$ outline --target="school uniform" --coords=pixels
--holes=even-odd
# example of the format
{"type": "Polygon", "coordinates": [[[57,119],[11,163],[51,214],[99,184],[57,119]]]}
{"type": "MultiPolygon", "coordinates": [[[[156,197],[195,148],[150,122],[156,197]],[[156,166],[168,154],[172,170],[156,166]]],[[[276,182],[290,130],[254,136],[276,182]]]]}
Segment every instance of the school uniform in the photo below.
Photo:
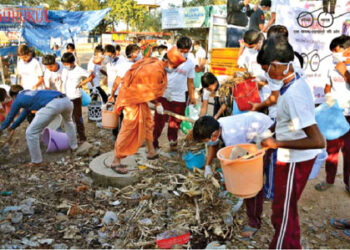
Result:
{"type": "Polygon", "coordinates": [[[102,65],[96,64],[93,62],[94,58],[93,56],[89,61],[88,63],[88,67],[87,68],[89,72],[94,74],[94,77],[92,81],[94,86],[93,88],[91,83],[87,83],[89,88],[91,94],[94,87],[98,92],[102,99],[102,102],[105,103],[107,102],[108,98],[107,94],[105,92],[100,86],[100,82],[102,65]]]}
{"type": "Polygon", "coordinates": [[[74,106],[73,111],[73,120],[75,121],[80,142],[86,141],[85,131],[83,122],[82,111],[82,107],[81,90],[77,87],[81,82],[84,76],[86,78],[90,76],[89,72],[79,66],[75,65],[73,69],[69,70],[63,68],[62,77],[63,85],[62,92],[67,95],[68,98],[72,101],[74,106]]]}
{"type": "MultiPolygon", "coordinates": [[[[327,140],[327,149],[328,157],[326,161],[326,181],[330,184],[334,184],[337,172],[338,162],[338,155],[341,148],[343,156],[343,180],[347,190],[349,190],[350,174],[350,131],[338,139],[332,140],[327,140]]],[[[344,109],[344,115],[350,125],[350,86],[339,72],[333,67],[329,72],[328,76],[331,83],[331,93],[334,99],[338,101],[340,107],[344,109]]],[[[350,64],[346,67],[350,70],[350,64]]]]}
{"type": "Polygon", "coordinates": [[[24,90],[19,93],[13,103],[10,111],[4,122],[2,123],[1,130],[3,130],[10,126],[11,129],[16,129],[25,119],[31,111],[37,111],[35,117],[26,130],[26,135],[27,143],[31,158],[32,163],[42,163],[42,157],[39,139],[42,132],[47,126],[58,114],[62,115],[64,121],[66,132],[69,138],[69,142],[71,149],[75,149],[78,147],[75,129],[72,119],[73,104],[65,95],[57,91],[47,90],[24,90]],[[12,124],[12,122],[21,109],[23,109],[16,120],[12,124]]]}
{"type": "MultiPolygon", "coordinates": [[[[187,59],[187,61],[183,63],[171,73],[167,73],[168,84],[163,96],[157,100],[162,104],[164,109],[175,113],[181,115],[185,115],[186,103],[186,93],[188,90],[187,83],[188,79],[194,79],[195,75],[195,66],[191,60],[187,59]]],[[[155,121],[154,134],[153,132],[154,139],[153,144],[155,148],[159,148],[159,144],[158,139],[161,135],[163,129],[167,120],[168,115],[162,115],[155,112],[154,121],[155,121]]],[[[176,145],[178,137],[178,131],[182,121],[173,117],[169,117],[168,124],[168,139],[171,144],[176,145]]]]}
{"type": "Polygon", "coordinates": [[[32,90],[34,86],[38,83],[40,77],[44,76],[43,75],[43,71],[39,62],[36,58],[31,58],[30,62],[25,62],[21,60],[19,60],[17,68],[18,73],[21,77],[22,87],[25,89],[32,90]]]}
{"type": "MultiPolygon", "coordinates": [[[[233,116],[224,117],[219,119],[218,120],[221,130],[221,138],[226,146],[230,146],[240,144],[255,143],[257,136],[261,134],[267,130],[273,125],[273,121],[266,115],[258,112],[251,112],[253,111],[233,116]]],[[[248,222],[249,226],[257,229],[261,227],[261,217],[263,209],[264,193],[263,187],[258,194],[254,197],[244,200],[246,206],[246,210],[248,218],[248,222]]],[[[270,151],[264,156],[264,167],[267,163],[269,158],[270,151]]]]}
{"type": "Polygon", "coordinates": [[[61,62],[57,62],[58,67],[57,71],[51,71],[47,69],[45,70],[44,75],[44,84],[46,89],[54,90],[57,91],[61,91],[62,87],[62,74],[64,66],[63,65],[61,62]]]}
{"type": "MultiPolygon", "coordinates": [[[[274,198],[272,206],[272,214],[271,221],[274,227],[275,231],[273,239],[269,248],[286,249],[300,249],[300,230],[298,210],[297,204],[305,187],[317,155],[322,151],[318,149],[298,150],[294,149],[278,148],[277,155],[277,161],[275,171],[275,181],[274,198]]],[[[288,85],[283,87],[280,91],[280,95],[277,104],[277,114],[276,135],[277,141],[290,141],[302,139],[308,137],[302,129],[316,124],[314,105],[311,90],[304,79],[297,75],[288,85]]]]}

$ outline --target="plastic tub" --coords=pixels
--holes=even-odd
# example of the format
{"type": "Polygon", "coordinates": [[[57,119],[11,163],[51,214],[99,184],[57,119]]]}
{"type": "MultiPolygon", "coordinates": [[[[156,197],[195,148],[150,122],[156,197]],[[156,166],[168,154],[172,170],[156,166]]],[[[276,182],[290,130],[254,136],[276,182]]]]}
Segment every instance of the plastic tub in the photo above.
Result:
{"type": "Polygon", "coordinates": [[[242,198],[251,198],[257,195],[263,187],[263,158],[265,151],[263,150],[259,150],[255,144],[241,144],[241,145],[229,146],[222,149],[218,151],[217,156],[220,161],[224,176],[226,189],[231,193],[236,196],[242,198]],[[230,160],[228,159],[231,153],[233,147],[240,146],[245,149],[250,153],[256,153],[255,157],[251,159],[244,159],[230,160]]]}
{"type": "Polygon", "coordinates": [[[106,104],[106,106],[102,108],[102,127],[106,129],[114,129],[118,127],[118,123],[119,121],[117,113],[113,111],[114,104],[108,103],[110,104],[106,104]]]}
{"type": "Polygon", "coordinates": [[[44,131],[42,138],[43,143],[47,146],[47,151],[45,152],[55,152],[62,151],[66,150],[70,148],[69,142],[69,138],[67,134],[65,133],[60,132],[47,128],[44,131]]]}

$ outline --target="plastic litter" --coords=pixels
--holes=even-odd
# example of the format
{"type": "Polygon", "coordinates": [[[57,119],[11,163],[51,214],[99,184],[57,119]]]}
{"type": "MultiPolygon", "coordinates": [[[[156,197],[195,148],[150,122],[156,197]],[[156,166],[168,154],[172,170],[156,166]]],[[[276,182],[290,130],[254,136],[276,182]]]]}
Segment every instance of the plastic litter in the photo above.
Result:
{"type": "Polygon", "coordinates": [[[107,225],[112,225],[116,223],[118,219],[116,214],[115,213],[111,211],[107,211],[104,216],[102,220],[103,223],[107,225]]]}

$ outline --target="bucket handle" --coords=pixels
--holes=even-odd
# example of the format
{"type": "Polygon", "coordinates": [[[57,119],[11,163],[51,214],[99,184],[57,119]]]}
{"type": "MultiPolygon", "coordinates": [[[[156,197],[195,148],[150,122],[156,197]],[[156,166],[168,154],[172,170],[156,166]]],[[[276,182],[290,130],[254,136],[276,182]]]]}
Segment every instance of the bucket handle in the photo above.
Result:
{"type": "Polygon", "coordinates": [[[111,102],[107,102],[104,106],[103,108],[104,110],[108,110],[108,107],[111,107],[115,105],[115,104],[111,102]]]}

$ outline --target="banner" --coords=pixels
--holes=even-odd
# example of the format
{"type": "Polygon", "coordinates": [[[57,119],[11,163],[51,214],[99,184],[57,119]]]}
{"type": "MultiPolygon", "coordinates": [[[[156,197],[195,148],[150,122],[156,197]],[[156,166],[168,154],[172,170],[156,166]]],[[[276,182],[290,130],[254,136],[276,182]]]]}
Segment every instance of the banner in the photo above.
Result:
{"type": "Polygon", "coordinates": [[[293,2],[293,4],[287,6],[283,5],[279,5],[277,9],[277,15],[276,24],[280,24],[286,26],[289,32],[289,41],[293,48],[303,56],[304,62],[304,69],[307,76],[307,80],[313,92],[315,103],[321,103],[325,101],[324,89],[326,84],[330,83],[328,79],[328,72],[334,65],[332,58],[332,53],[329,48],[330,43],[334,38],[344,34],[350,34],[350,0],[310,1],[300,1],[293,2]],[[329,2],[329,4],[324,6],[322,2],[329,2]],[[334,5],[331,3],[337,3],[334,5]]]}

